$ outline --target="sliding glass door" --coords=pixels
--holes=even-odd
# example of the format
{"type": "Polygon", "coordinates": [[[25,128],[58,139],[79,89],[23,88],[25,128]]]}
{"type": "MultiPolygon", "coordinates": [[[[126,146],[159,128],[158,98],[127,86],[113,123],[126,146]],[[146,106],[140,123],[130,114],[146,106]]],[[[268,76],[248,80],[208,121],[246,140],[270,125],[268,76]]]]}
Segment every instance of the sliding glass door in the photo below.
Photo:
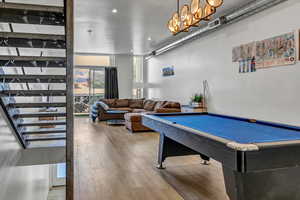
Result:
{"type": "Polygon", "coordinates": [[[74,93],[75,99],[74,103],[75,109],[75,114],[89,114],[90,108],[91,105],[96,101],[102,98],[104,98],[105,82],[105,72],[103,67],[78,67],[75,69],[74,86],[74,93]]]}

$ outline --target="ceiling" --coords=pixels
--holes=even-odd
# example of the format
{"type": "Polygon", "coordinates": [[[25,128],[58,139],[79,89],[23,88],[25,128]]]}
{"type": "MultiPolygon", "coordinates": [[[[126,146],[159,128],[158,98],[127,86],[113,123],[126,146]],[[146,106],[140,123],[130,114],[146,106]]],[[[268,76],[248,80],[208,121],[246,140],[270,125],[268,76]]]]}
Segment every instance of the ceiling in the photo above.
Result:
{"type": "MultiPolygon", "coordinates": [[[[168,20],[174,11],[176,11],[176,0],[164,0],[162,1],[156,0],[75,0],[75,36],[76,40],[75,45],[76,52],[93,53],[118,54],[128,54],[132,53],[137,54],[144,54],[149,52],[155,46],[159,43],[166,40],[170,37],[172,37],[166,26],[168,20]],[[112,12],[113,9],[118,9],[117,13],[112,12]],[[151,36],[151,41],[147,40],[151,36]],[[89,29],[93,32],[88,32],[89,29]]],[[[217,10],[218,14],[224,13],[249,1],[250,0],[224,0],[223,7],[217,10]]],[[[180,4],[189,4],[191,0],[181,0],[180,4]]]]}
{"type": "MultiPolygon", "coordinates": [[[[174,38],[168,30],[166,24],[174,11],[176,11],[176,0],[165,0],[161,1],[157,0],[75,0],[75,51],[78,53],[116,54],[130,54],[141,55],[149,52],[160,43],[174,38]],[[118,9],[117,13],[112,12],[113,9],[118,9]],[[147,39],[151,36],[151,40],[147,39]]],[[[38,33],[49,32],[49,28],[54,33],[63,34],[64,30],[60,27],[40,26],[36,26],[28,27],[28,25],[14,24],[13,27],[15,32],[34,32],[38,33]]],[[[223,14],[250,1],[251,0],[224,0],[223,6],[217,10],[216,16],[223,14]]],[[[6,2],[14,2],[23,3],[42,4],[58,6],[63,6],[63,0],[6,0],[6,2]]],[[[0,22],[0,31],[9,31],[8,25],[0,22]]],[[[180,0],[180,5],[189,4],[191,0],[180,0]]],[[[11,49],[8,54],[15,54],[14,49],[11,49]]],[[[44,52],[45,55],[50,54],[57,54],[54,52],[44,52]]],[[[0,54],[2,54],[3,48],[0,48],[0,54]]],[[[22,55],[27,51],[21,51],[22,55]]],[[[185,34],[179,34],[180,37],[185,34]]],[[[38,53],[42,50],[39,50],[35,53],[38,53]]],[[[206,0],[200,0],[203,2],[206,0]]],[[[56,52],[59,54],[62,52],[56,52]]]]}

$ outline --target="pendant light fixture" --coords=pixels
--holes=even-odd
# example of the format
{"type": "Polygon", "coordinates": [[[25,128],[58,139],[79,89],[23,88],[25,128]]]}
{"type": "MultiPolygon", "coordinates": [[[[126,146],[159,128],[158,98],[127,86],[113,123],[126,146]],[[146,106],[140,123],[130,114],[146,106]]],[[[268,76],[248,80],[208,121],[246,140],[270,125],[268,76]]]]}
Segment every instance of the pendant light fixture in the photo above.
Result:
{"type": "Polygon", "coordinates": [[[212,18],[212,15],[216,13],[216,9],[222,5],[223,4],[223,0],[191,0],[190,6],[186,4],[181,7],[181,10],[179,7],[179,0],[177,0],[177,12],[174,13],[172,17],[168,22],[168,29],[175,35],[181,32],[188,32],[191,26],[198,26],[202,19],[203,20],[207,21],[212,18]]]}

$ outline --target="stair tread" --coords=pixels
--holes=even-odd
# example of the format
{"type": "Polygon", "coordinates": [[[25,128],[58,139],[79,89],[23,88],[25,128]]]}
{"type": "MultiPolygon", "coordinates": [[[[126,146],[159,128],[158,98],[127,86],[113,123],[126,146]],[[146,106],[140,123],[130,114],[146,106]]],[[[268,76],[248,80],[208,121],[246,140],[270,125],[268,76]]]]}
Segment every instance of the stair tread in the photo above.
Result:
{"type": "Polygon", "coordinates": [[[67,59],[64,57],[58,57],[46,56],[48,57],[40,56],[0,56],[0,60],[6,60],[23,61],[52,61],[54,60],[63,61],[67,59]]]}
{"type": "Polygon", "coordinates": [[[37,5],[30,4],[16,3],[1,2],[0,5],[0,18],[1,22],[12,23],[35,24],[44,25],[46,25],[65,26],[64,9],[65,8],[57,6],[37,5]]]}
{"type": "Polygon", "coordinates": [[[24,131],[21,133],[27,135],[34,134],[46,134],[61,133],[65,133],[66,131],[66,129],[62,129],[50,128],[45,128],[47,129],[41,129],[28,131],[24,131]]]}
{"type": "Polygon", "coordinates": [[[66,145],[66,141],[64,140],[42,140],[40,141],[33,141],[27,142],[27,148],[31,149],[38,148],[61,147],[65,147],[66,145]]]}
{"type": "Polygon", "coordinates": [[[23,108],[27,108],[42,107],[65,107],[66,105],[66,103],[64,102],[50,102],[48,103],[10,103],[9,102],[8,107],[23,108]]]}
{"type": "Polygon", "coordinates": [[[66,121],[64,120],[45,120],[45,121],[29,122],[24,122],[21,124],[18,125],[21,126],[38,126],[42,125],[40,126],[45,125],[65,125],[66,123],[66,121]]]}
{"type": "Polygon", "coordinates": [[[24,113],[21,113],[13,115],[13,117],[22,118],[27,118],[44,117],[64,117],[66,116],[66,112],[39,112],[33,113],[28,112],[24,113]]]}
{"type": "Polygon", "coordinates": [[[64,13],[64,8],[60,6],[54,6],[42,5],[32,4],[16,3],[12,3],[4,2],[6,3],[1,2],[0,5],[1,8],[8,9],[22,10],[33,11],[37,11],[38,13],[45,12],[52,13],[50,12],[59,13],[64,13]]]}
{"type": "Polygon", "coordinates": [[[0,79],[4,79],[9,82],[13,80],[13,79],[24,80],[37,80],[35,79],[44,80],[50,80],[48,79],[55,80],[61,80],[65,81],[66,79],[66,75],[30,75],[14,74],[2,74],[1,76],[0,74],[0,79]]]}
{"type": "Polygon", "coordinates": [[[0,32],[0,37],[10,38],[27,39],[31,39],[48,40],[60,40],[65,41],[65,35],[51,34],[42,34],[32,33],[14,32],[0,32]]]}
{"type": "Polygon", "coordinates": [[[7,95],[14,96],[66,96],[66,90],[5,90],[0,92],[0,96],[9,96],[7,95]]]}
{"type": "Polygon", "coordinates": [[[66,66],[66,58],[64,57],[50,57],[32,56],[0,56],[0,65],[6,67],[37,67],[42,68],[40,67],[51,68],[65,68],[66,66]]]}
{"type": "Polygon", "coordinates": [[[65,112],[20,112],[22,113],[18,113],[21,114],[65,114],[65,112]]]}
{"type": "Polygon", "coordinates": [[[57,140],[66,139],[66,134],[46,134],[44,135],[26,135],[25,138],[26,141],[33,141],[48,140],[57,140]]]}

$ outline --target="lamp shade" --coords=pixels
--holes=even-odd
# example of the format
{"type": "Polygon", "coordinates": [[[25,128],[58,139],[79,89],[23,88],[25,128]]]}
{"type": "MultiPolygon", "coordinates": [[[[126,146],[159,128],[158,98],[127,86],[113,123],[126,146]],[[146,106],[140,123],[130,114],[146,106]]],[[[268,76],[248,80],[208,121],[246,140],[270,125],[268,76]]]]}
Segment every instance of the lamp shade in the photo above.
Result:
{"type": "Polygon", "coordinates": [[[173,21],[171,18],[168,22],[168,28],[173,34],[175,31],[175,30],[173,26],[173,21]]]}
{"type": "Polygon", "coordinates": [[[194,18],[197,20],[201,19],[203,16],[203,10],[200,6],[195,14],[194,13],[194,18]]]}
{"type": "Polygon", "coordinates": [[[196,14],[199,8],[199,0],[192,0],[190,8],[191,10],[191,12],[194,16],[196,14]]]}
{"type": "Polygon", "coordinates": [[[188,5],[184,5],[181,10],[180,15],[181,20],[182,22],[185,21],[188,16],[189,10],[189,9],[188,5]]]}
{"type": "Polygon", "coordinates": [[[223,0],[206,0],[208,4],[215,8],[219,7],[223,4],[223,0]]]}
{"type": "Polygon", "coordinates": [[[180,25],[179,15],[176,11],[173,15],[172,19],[173,25],[174,29],[175,27],[180,25]]]}
{"type": "Polygon", "coordinates": [[[185,25],[187,26],[191,26],[193,22],[193,17],[192,13],[188,13],[187,17],[185,21],[185,25]]]}

